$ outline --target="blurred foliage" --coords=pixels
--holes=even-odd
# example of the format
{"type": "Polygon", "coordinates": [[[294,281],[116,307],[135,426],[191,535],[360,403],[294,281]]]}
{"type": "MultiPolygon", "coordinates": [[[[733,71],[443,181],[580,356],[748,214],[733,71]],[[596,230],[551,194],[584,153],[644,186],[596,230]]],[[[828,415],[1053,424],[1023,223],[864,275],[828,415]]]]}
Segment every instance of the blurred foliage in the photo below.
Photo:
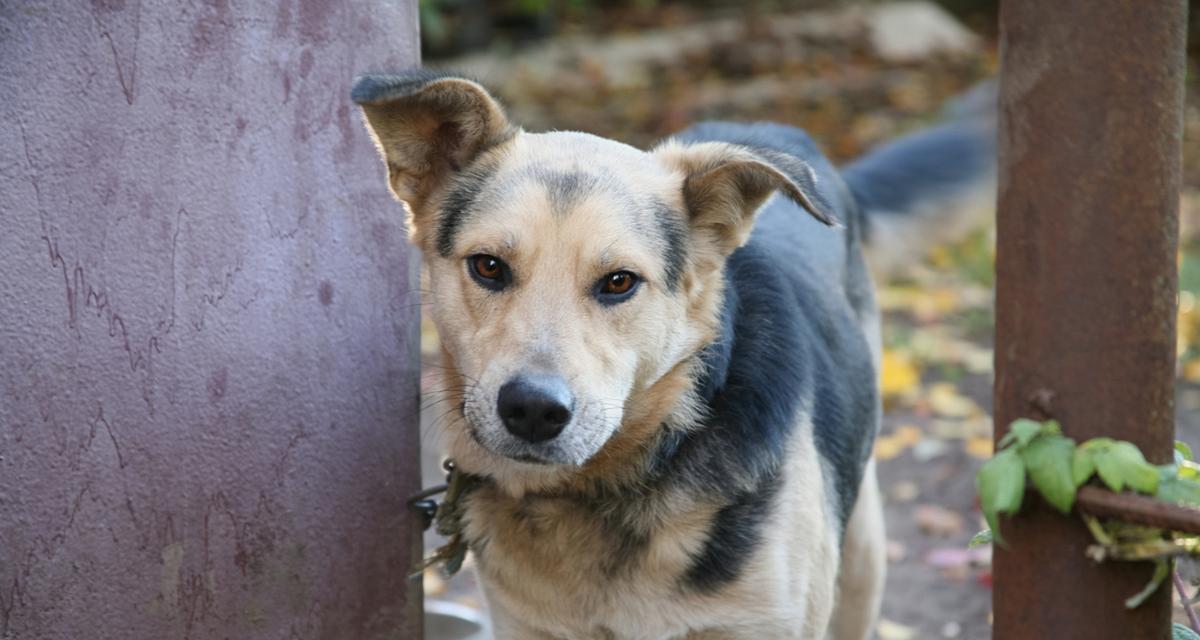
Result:
{"type": "MultiPolygon", "coordinates": [[[[761,13],[807,9],[840,4],[863,3],[863,0],[451,0],[419,0],[423,55],[432,58],[458,55],[492,46],[514,47],[564,32],[596,32],[620,31],[666,25],[695,19],[699,16],[744,11],[761,13]]],[[[976,32],[992,38],[996,36],[1000,0],[934,0],[976,32]]],[[[1189,47],[1193,54],[1200,54],[1200,0],[1189,0],[1189,47]]]]}
{"type": "Polygon", "coordinates": [[[807,9],[845,3],[843,0],[492,0],[420,0],[420,12],[423,56],[434,58],[458,55],[487,48],[511,49],[554,35],[577,33],[624,32],[654,27],[671,26],[715,15],[744,12],[761,13],[807,9]]]}

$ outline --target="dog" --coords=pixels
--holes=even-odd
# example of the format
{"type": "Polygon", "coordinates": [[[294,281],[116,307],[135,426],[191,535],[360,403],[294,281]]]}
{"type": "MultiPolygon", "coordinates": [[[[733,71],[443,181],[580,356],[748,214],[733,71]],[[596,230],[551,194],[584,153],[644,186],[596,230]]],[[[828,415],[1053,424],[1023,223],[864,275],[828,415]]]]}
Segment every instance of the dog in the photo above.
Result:
{"type": "Polygon", "coordinates": [[[475,81],[428,70],[361,76],[351,90],[386,164],[389,188],[407,210],[411,240],[422,252],[432,317],[441,337],[447,394],[455,406],[442,431],[448,453],[460,471],[476,479],[460,501],[462,535],[474,556],[498,639],[830,638],[852,640],[869,637],[880,605],[885,568],[885,534],[872,450],[880,419],[880,333],[867,250],[878,245],[882,272],[901,264],[987,205],[994,186],[994,126],[979,114],[959,114],[946,124],[896,141],[838,171],[801,129],[777,124],[699,123],[647,151],[581,132],[528,133],[510,123],[498,100],[475,81]]]}

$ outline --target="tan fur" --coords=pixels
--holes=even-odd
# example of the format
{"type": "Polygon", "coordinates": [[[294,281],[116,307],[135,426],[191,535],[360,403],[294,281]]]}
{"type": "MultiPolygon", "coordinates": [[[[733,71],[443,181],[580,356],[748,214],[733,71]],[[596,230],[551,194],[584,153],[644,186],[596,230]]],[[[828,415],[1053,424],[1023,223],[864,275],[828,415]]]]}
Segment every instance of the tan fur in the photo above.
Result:
{"type": "MultiPolygon", "coordinates": [[[[422,249],[433,318],[443,342],[444,388],[457,409],[449,411],[442,430],[446,448],[462,470],[491,478],[464,499],[465,532],[473,547],[499,639],[823,638],[838,600],[838,567],[862,577],[842,586],[867,608],[877,601],[873,563],[843,562],[808,415],[801,412],[779,482],[783,482],[762,539],[737,579],[714,594],[681,590],[680,583],[703,546],[721,503],[717,497],[676,489],[636,494],[649,454],[666,430],[694,428],[702,417],[695,396],[699,351],[714,339],[723,290],[722,267],[727,255],[747,240],[757,209],[780,188],[821,216],[797,185],[763,159],[733,145],[710,143],[686,146],[669,143],[650,153],[578,133],[529,134],[512,127],[486,91],[468,80],[438,79],[415,93],[364,105],[367,118],[388,165],[390,188],[409,207],[412,240],[422,249]],[[573,420],[553,442],[556,464],[521,463],[509,453],[516,444],[495,415],[496,390],[516,373],[530,370],[551,372],[570,382],[576,402],[573,420]],[[688,256],[676,290],[668,290],[663,250],[637,213],[640,202],[654,202],[687,215],[688,256]],[[492,177],[477,198],[481,213],[460,225],[448,251],[434,236],[451,181],[467,166],[486,167],[492,177]],[[548,171],[594,170],[621,189],[604,184],[564,201],[533,176],[548,171]],[[589,293],[600,278],[619,269],[633,271],[645,280],[635,297],[617,306],[601,308],[589,293]],[[499,257],[512,269],[513,286],[501,296],[474,283],[465,265],[476,253],[499,257]],[[619,508],[599,498],[617,487],[638,497],[619,508]],[[633,557],[622,552],[632,535],[645,540],[633,557]]],[[[855,553],[877,554],[876,522],[877,501],[862,500],[851,523],[855,553]]],[[[839,613],[838,630],[854,626],[839,613]]]]}
{"type": "MultiPolygon", "coordinates": [[[[836,535],[824,508],[825,492],[811,438],[797,438],[796,449],[789,457],[779,501],[765,539],[742,576],[717,597],[698,595],[679,597],[677,582],[702,544],[715,506],[681,494],[645,508],[648,520],[643,526],[658,526],[660,533],[646,557],[627,572],[618,571],[610,584],[600,583],[613,545],[592,515],[566,498],[530,496],[516,499],[492,488],[471,496],[475,514],[468,534],[487,541],[477,559],[498,629],[513,630],[502,638],[532,637],[650,639],[673,638],[823,638],[837,597],[833,590],[840,560],[836,535]]],[[[799,429],[810,430],[812,425],[801,415],[799,429]]]]}
{"type": "Polygon", "coordinates": [[[389,99],[361,105],[370,129],[388,168],[389,186],[396,197],[408,205],[410,231],[415,237],[424,229],[422,224],[433,209],[427,200],[452,174],[484,152],[512,138],[516,133],[501,109],[484,88],[468,80],[448,78],[431,82],[415,95],[401,99],[389,99]]]}
{"type": "Polygon", "coordinates": [[[876,474],[875,463],[872,459],[865,472],[857,503],[851,515],[843,543],[843,557],[838,579],[838,599],[829,637],[839,640],[861,640],[869,636],[881,603],[886,567],[886,542],[882,506],[876,474]]]}

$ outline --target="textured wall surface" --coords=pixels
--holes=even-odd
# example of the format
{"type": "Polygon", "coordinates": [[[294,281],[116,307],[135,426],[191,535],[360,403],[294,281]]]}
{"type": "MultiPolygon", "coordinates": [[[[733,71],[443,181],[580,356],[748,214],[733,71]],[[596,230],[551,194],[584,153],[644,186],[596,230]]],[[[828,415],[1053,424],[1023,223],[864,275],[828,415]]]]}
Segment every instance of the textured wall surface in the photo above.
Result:
{"type": "Polygon", "coordinates": [[[0,0],[0,502],[0,639],[336,638],[340,640],[417,637],[420,587],[404,578],[420,544],[403,504],[418,482],[415,261],[406,246],[401,213],[385,192],[384,171],[347,96],[354,73],[415,65],[418,57],[415,2],[368,0],[59,0],[0,0]]]}

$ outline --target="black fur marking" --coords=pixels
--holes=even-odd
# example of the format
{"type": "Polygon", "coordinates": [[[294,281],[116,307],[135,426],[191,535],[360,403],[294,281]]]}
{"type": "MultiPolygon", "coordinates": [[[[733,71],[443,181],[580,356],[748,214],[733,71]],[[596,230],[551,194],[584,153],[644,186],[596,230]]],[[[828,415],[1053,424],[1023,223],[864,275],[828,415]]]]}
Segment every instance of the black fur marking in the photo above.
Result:
{"type": "MultiPolygon", "coordinates": [[[[664,481],[725,498],[726,505],[714,520],[706,543],[681,583],[682,588],[710,593],[735,580],[760,543],[779,486],[784,482],[780,469],[795,427],[802,415],[811,418],[816,446],[828,484],[836,499],[835,522],[843,528],[855,501],[878,419],[877,398],[870,352],[857,318],[860,309],[838,285],[857,290],[860,283],[846,281],[865,274],[849,270],[855,237],[828,236],[833,246],[826,263],[801,250],[803,234],[835,232],[816,231],[794,204],[781,198],[765,206],[748,244],[731,255],[725,269],[727,283],[719,337],[701,355],[705,371],[697,386],[709,412],[702,428],[687,432],[670,432],[659,443],[650,472],[664,481]]],[[[678,136],[686,142],[719,141],[744,145],[791,176],[807,194],[844,220],[855,213],[846,203],[839,178],[805,134],[795,129],[773,125],[738,126],[715,123],[695,127],[678,136]]]]}
{"type": "Polygon", "coordinates": [[[595,175],[580,171],[565,171],[548,169],[543,167],[538,167],[533,170],[533,176],[544,185],[547,190],[553,210],[558,215],[565,215],[572,206],[594,190],[600,182],[599,178],[595,175]]]}
{"type": "Polygon", "coordinates": [[[762,528],[766,526],[771,510],[771,504],[780,489],[776,473],[762,476],[758,487],[735,497],[733,501],[718,512],[714,519],[703,551],[694,558],[685,577],[686,586],[701,592],[712,592],[736,579],[745,561],[760,541],[762,528]]]}
{"type": "Polygon", "coordinates": [[[652,214],[658,226],[658,230],[663,239],[665,249],[663,253],[665,263],[664,266],[665,284],[668,291],[673,292],[677,291],[680,280],[684,271],[687,257],[687,245],[688,231],[682,215],[677,213],[664,203],[659,201],[654,201],[652,209],[652,214]]]}
{"type": "Polygon", "coordinates": [[[469,217],[474,214],[474,207],[487,182],[495,175],[495,167],[491,165],[481,165],[477,163],[459,174],[449,188],[443,202],[436,237],[437,252],[443,257],[451,257],[456,236],[469,217]]]}
{"type": "Polygon", "coordinates": [[[837,294],[798,261],[786,261],[786,244],[757,231],[749,244],[732,254],[726,266],[727,285],[720,338],[704,352],[705,375],[699,386],[710,412],[703,429],[674,436],[661,445],[655,468],[676,482],[726,497],[727,503],[715,520],[704,547],[685,576],[685,587],[710,593],[735,579],[758,545],[778,486],[784,481],[779,470],[798,417],[806,412],[812,418],[817,449],[836,475],[829,489],[838,495],[836,519],[843,528],[854,503],[876,419],[873,371],[868,348],[848,305],[836,305],[837,294]]]}

